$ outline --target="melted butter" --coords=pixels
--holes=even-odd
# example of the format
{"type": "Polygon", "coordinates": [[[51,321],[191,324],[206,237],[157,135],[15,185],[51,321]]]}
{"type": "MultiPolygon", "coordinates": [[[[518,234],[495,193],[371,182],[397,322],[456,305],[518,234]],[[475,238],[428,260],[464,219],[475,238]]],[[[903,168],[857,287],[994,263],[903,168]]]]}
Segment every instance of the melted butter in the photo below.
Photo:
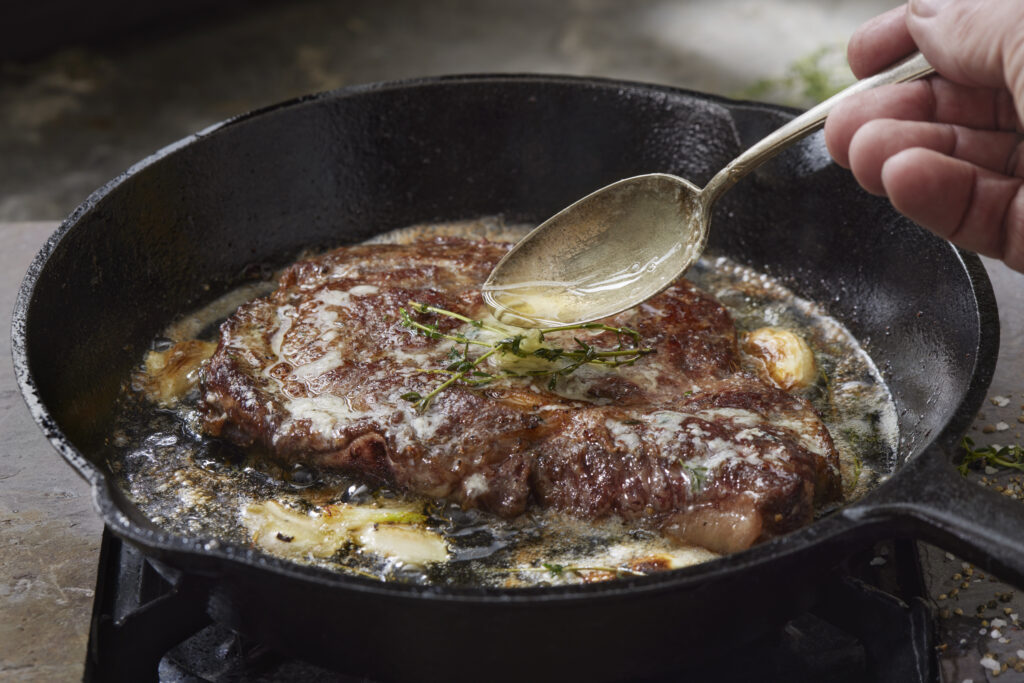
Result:
{"type": "Polygon", "coordinates": [[[503,323],[527,327],[557,326],[592,320],[605,315],[594,315],[594,311],[619,310],[620,302],[644,295],[649,288],[641,283],[640,276],[645,269],[635,263],[630,270],[596,277],[585,282],[531,281],[505,285],[485,285],[482,291],[483,300],[494,312],[494,317],[503,323]]]}
{"type": "Polygon", "coordinates": [[[526,327],[541,326],[554,326],[575,322],[574,315],[585,308],[588,298],[568,283],[552,282],[529,282],[503,287],[485,287],[482,292],[483,299],[494,312],[495,318],[504,323],[526,327]]]}
{"type": "MultiPolygon", "coordinates": [[[[642,301],[668,286],[674,277],[667,269],[685,245],[677,242],[671,245],[665,254],[654,257],[645,262],[634,262],[625,268],[615,269],[618,259],[607,259],[603,250],[595,250],[573,255],[573,271],[588,273],[584,279],[568,280],[489,280],[482,288],[483,299],[499,321],[524,327],[536,327],[566,325],[606,317],[621,310],[631,301],[642,301]]],[[[500,264],[492,276],[514,277],[515,273],[506,274],[500,264]]]]}
{"type": "Polygon", "coordinates": [[[316,395],[322,392],[323,387],[314,381],[341,365],[343,361],[340,351],[336,349],[330,349],[317,359],[295,367],[289,379],[304,382],[312,395],[316,395]]]}
{"type": "Polygon", "coordinates": [[[282,426],[282,431],[286,431],[298,420],[308,421],[310,432],[331,436],[340,423],[352,421],[367,416],[367,412],[354,409],[350,400],[346,397],[329,394],[322,394],[315,397],[299,397],[291,398],[285,403],[285,408],[290,417],[282,426]]]}

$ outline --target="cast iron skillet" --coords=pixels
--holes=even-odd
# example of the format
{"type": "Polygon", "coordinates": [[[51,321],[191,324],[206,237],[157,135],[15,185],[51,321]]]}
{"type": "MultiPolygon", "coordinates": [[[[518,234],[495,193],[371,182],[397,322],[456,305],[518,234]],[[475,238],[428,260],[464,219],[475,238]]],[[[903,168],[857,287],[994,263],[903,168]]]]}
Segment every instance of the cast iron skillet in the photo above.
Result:
{"type": "Polygon", "coordinates": [[[304,248],[357,242],[385,230],[425,222],[503,214],[510,222],[537,222],[590,191],[622,177],[661,170],[703,183],[731,157],[792,115],[781,109],[649,85],[545,76],[475,76],[412,81],[346,89],[280,105],[214,126],[148,158],[89,197],[48,242],[25,277],[14,316],[13,345],[17,378],[33,414],[59,452],[92,484],[97,505],[107,526],[151,556],[169,574],[181,569],[204,586],[211,616],[286,652],[385,680],[621,679],[659,672],[756,633],[760,624],[779,623],[810,601],[813,586],[842,558],[877,538],[907,534],[934,542],[1024,586],[1021,510],[1005,499],[961,480],[952,467],[954,445],[984,398],[996,357],[999,327],[991,288],[979,261],[907,222],[882,201],[859,190],[848,174],[831,163],[819,136],[809,138],[739,184],[717,207],[709,249],[781,278],[800,295],[820,302],[864,342],[887,380],[898,404],[902,443],[894,474],[868,497],[796,533],[698,567],[603,585],[509,591],[388,585],[299,566],[211,539],[175,537],[148,522],[117,487],[99,456],[108,434],[114,397],[154,336],[174,317],[210,299],[263,265],[282,265],[304,248]]]}

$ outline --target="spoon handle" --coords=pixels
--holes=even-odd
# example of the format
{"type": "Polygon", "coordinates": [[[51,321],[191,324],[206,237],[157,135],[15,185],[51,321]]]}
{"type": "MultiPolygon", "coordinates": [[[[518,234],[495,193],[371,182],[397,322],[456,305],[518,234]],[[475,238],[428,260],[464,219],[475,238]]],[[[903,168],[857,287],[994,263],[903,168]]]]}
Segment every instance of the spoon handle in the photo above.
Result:
{"type": "Polygon", "coordinates": [[[709,204],[741,178],[787,146],[821,126],[835,105],[853,95],[879,86],[910,81],[932,74],[935,70],[919,51],[884,71],[859,81],[815,106],[774,131],[739,155],[712,178],[702,192],[709,204]]]}

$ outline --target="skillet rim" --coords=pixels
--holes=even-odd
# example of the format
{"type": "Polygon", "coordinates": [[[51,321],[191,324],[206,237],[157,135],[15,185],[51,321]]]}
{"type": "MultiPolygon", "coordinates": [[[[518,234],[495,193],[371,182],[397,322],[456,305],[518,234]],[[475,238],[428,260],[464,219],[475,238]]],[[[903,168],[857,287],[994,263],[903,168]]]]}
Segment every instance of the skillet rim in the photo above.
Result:
{"type": "MultiPolygon", "coordinates": [[[[135,163],[96,190],[65,218],[33,259],[20,286],[12,317],[12,353],[16,379],[31,414],[55,449],[91,486],[94,506],[107,526],[117,535],[141,548],[147,555],[174,568],[218,576],[214,566],[223,562],[246,571],[269,571],[284,578],[393,598],[435,599],[447,602],[500,603],[569,602],[599,598],[611,600],[643,593],[671,592],[696,586],[709,577],[726,578],[843,537],[866,524],[841,514],[852,507],[869,508],[898,482],[903,463],[897,465],[890,476],[867,495],[802,528],[746,550],[687,567],[649,575],[592,584],[519,588],[429,586],[372,580],[319,567],[295,563],[217,539],[194,539],[132,523],[117,504],[117,484],[99,467],[87,459],[64,434],[40,398],[28,366],[26,330],[34,286],[63,238],[114,190],[151,165],[226,128],[272,112],[306,105],[325,99],[345,99],[365,94],[460,83],[476,84],[524,82],[529,83],[566,84],[587,89],[640,89],[693,98],[723,106],[731,112],[740,107],[755,111],[794,114],[799,109],[745,100],[739,100],[661,84],[596,77],[552,74],[509,73],[505,74],[463,74],[404,79],[355,85],[293,98],[225,119],[166,146],[135,163]]],[[[978,316],[979,338],[969,388],[941,431],[921,447],[914,459],[928,457],[931,450],[947,448],[964,432],[985,397],[996,364],[999,330],[993,289],[979,257],[946,242],[968,277],[978,316]]]]}

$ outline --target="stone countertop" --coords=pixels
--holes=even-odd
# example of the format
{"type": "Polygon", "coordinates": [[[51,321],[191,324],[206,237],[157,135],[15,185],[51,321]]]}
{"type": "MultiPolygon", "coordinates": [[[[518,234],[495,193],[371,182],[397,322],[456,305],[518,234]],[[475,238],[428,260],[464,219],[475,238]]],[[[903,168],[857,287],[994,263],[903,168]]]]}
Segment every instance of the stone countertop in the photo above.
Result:
{"type": "Polygon", "coordinates": [[[20,282],[32,259],[58,224],[51,222],[0,223],[0,307],[4,312],[4,332],[0,338],[0,427],[4,436],[0,445],[0,653],[0,679],[19,681],[68,681],[82,678],[103,524],[92,507],[89,487],[54,450],[30,415],[14,379],[10,348],[10,318],[20,282]]]}
{"type": "MultiPolygon", "coordinates": [[[[80,678],[84,665],[102,525],[91,503],[89,487],[54,451],[29,414],[16,385],[11,364],[9,335],[0,336],[0,422],[4,435],[0,450],[0,625],[0,678],[7,680],[71,680],[80,678]]],[[[1024,412],[1024,274],[1015,273],[998,262],[985,259],[1000,307],[1002,346],[989,398],[998,400],[988,404],[970,433],[977,443],[1020,443],[1024,424],[1016,419],[1024,412]],[[1000,422],[1009,425],[1007,430],[985,429],[1000,422]],[[1010,399],[1001,407],[1003,397],[1010,399]]],[[[1003,628],[1008,643],[998,643],[974,613],[973,603],[1011,589],[988,581],[984,586],[964,591],[964,602],[972,605],[965,616],[949,614],[942,620],[940,636],[948,643],[942,661],[944,681],[985,680],[986,673],[979,662],[986,653],[998,649],[1003,662],[1024,645],[1024,631],[1011,625],[1003,628]]],[[[0,303],[9,317],[21,279],[34,255],[57,226],[56,222],[0,223],[0,303]]],[[[924,559],[938,610],[954,607],[952,602],[938,599],[952,588],[951,574],[961,570],[961,561],[941,551],[925,548],[924,559]]],[[[1021,601],[1015,597],[1008,603],[1016,611],[1021,601]]]]}

